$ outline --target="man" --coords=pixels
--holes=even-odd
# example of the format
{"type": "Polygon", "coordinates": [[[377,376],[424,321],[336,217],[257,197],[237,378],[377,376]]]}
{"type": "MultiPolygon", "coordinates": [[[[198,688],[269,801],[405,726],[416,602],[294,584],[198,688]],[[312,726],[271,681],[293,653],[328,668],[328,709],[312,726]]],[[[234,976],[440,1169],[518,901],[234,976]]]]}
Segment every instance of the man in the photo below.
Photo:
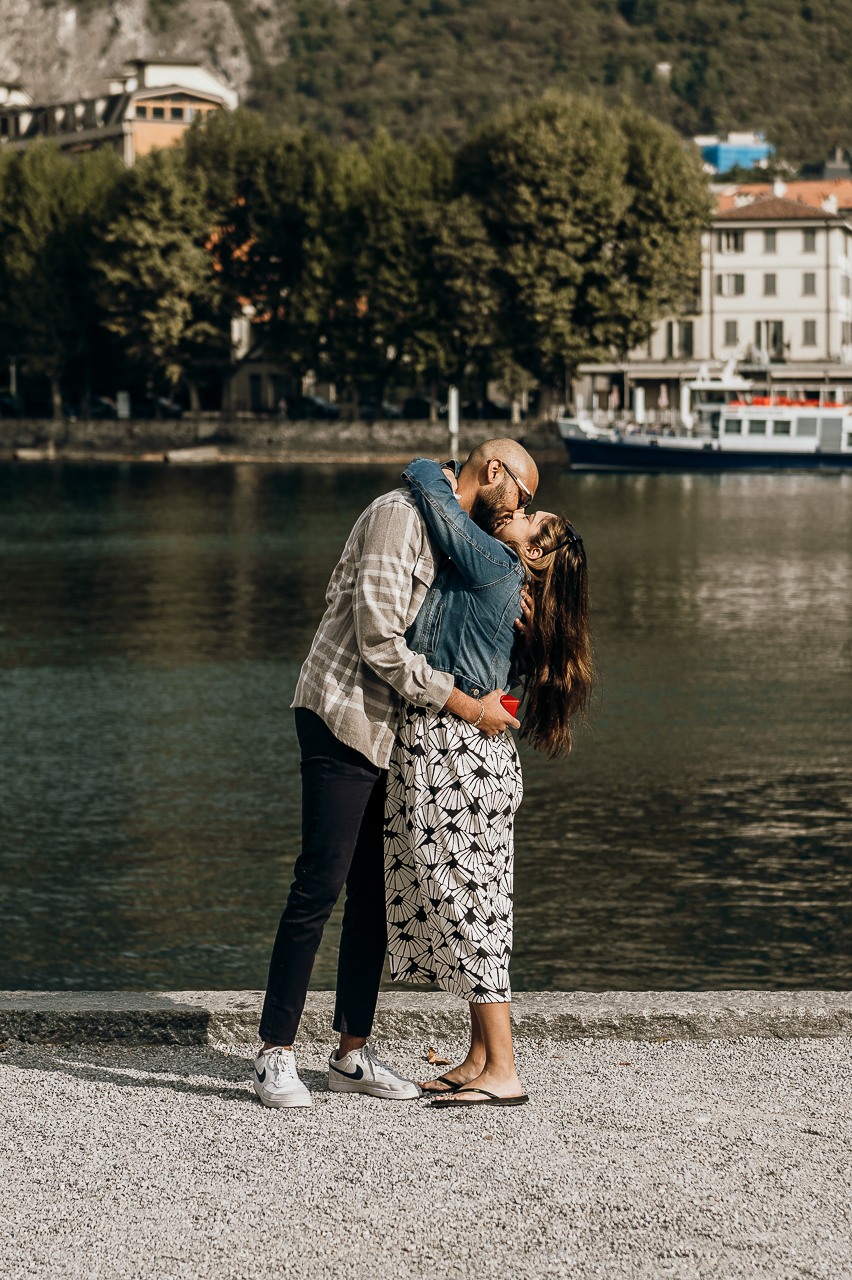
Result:
{"type": "MultiPolygon", "coordinates": [[[[389,1099],[414,1099],[421,1091],[375,1057],[367,1043],[374,1016],[386,948],[383,829],[386,776],[401,700],[448,710],[492,735],[519,723],[501,706],[499,689],[480,700],[455,689],[452,675],[431,670],[425,657],[408,649],[405,639],[439,567],[424,524],[408,489],[398,489],[375,500],[356,522],[326,591],[328,606],[301,671],[293,703],[301,754],[302,792],[302,848],[274,946],[260,1028],[262,1044],[254,1063],[254,1089],[266,1106],[302,1107],[311,1105],[310,1093],[297,1074],[293,1045],[322,931],[345,882],[347,891],[341,933],[333,1029],[341,1034],[338,1050],[329,1060],[329,1086],[333,1091],[366,1093],[389,1099]]],[[[531,502],[539,482],[535,462],[517,442],[499,438],[478,446],[458,473],[457,496],[462,508],[489,531],[531,502]]]]}

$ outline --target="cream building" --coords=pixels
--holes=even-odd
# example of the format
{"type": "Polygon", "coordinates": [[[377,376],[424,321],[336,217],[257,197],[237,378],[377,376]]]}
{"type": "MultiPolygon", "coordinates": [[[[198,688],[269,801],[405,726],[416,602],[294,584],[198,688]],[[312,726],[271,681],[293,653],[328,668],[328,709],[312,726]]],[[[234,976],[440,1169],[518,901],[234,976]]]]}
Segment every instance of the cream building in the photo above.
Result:
{"type": "Polygon", "coordinates": [[[50,137],[66,152],[77,153],[106,146],[114,147],[128,166],[155,147],[167,147],[179,139],[194,120],[219,109],[235,109],[238,94],[195,61],[139,59],[128,63],[129,73],[108,82],[102,94],[61,103],[32,104],[18,85],[5,87],[16,91],[0,95],[0,145],[24,150],[35,138],[50,137]]]}
{"type": "Polygon", "coordinates": [[[642,388],[649,421],[671,422],[679,409],[683,384],[695,379],[703,365],[716,374],[734,359],[740,373],[756,380],[807,387],[830,382],[852,385],[852,210],[839,209],[836,197],[830,194],[817,205],[769,191],[755,195],[744,192],[723,207],[702,235],[701,289],[694,313],[658,323],[647,346],[631,352],[626,360],[581,366],[578,390],[586,407],[610,408],[614,404],[631,407],[637,386],[642,388]]]}

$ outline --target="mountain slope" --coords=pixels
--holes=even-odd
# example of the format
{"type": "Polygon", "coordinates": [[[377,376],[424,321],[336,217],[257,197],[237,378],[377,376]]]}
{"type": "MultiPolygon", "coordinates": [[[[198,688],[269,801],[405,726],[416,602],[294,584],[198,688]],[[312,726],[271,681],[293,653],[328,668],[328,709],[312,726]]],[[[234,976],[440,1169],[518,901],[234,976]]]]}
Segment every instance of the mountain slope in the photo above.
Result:
{"type": "Polygon", "coordinates": [[[310,123],[337,138],[358,138],[383,125],[402,138],[430,131],[459,137],[506,101],[554,87],[615,97],[625,95],[685,133],[763,127],[785,157],[797,161],[819,158],[835,145],[852,145],[852,0],[567,0],[147,0],[86,0],[78,4],[40,0],[0,0],[0,78],[21,78],[36,96],[62,96],[116,70],[124,56],[197,56],[220,71],[270,118],[295,124],[310,123]],[[668,79],[655,69],[660,62],[672,65],[668,79]]]}

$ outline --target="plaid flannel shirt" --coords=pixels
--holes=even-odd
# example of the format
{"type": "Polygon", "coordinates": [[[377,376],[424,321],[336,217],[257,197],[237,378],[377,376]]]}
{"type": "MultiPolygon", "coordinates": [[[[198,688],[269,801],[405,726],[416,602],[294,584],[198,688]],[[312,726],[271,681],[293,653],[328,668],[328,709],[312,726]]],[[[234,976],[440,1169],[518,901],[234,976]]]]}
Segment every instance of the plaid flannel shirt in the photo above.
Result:
{"type": "Polygon", "coordinates": [[[404,639],[434,579],[438,565],[424,523],[408,490],[398,489],[375,500],[356,522],[326,590],[327,608],[301,671],[292,706],[308,708],[319,715],[339,740],[363,754],[381,768],[387,768],[397,728],[399,709],[403,700],[438,709],[444,706],[455,685],[452,674],[433,671],[422,654],[411,652],[404,639]]]}

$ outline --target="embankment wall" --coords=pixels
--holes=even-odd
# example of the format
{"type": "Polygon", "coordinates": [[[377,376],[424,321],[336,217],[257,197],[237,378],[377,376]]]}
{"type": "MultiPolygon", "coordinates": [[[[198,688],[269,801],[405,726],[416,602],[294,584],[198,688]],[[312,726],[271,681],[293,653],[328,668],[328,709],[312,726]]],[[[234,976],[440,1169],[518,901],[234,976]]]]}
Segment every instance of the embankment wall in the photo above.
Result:
{"type": "MultiPolygon", "coordinates": [[[[0,419],[0,456],[11,457],[19,450],[46,450],[53,441],[57,457],[78,460],[121,457],[153,459],[172,450],[215,445],[221,455],[279,459],[307,457],[334,460],[445,455],[448,448],[447,422],[398,420],[369,423],[298,421],[274,418],[185,417],[179,420],[120,420],[54,422],[44,419],[0,419]]],[[[464,421],[460,424],[459,445],[463,456],[478,442],[489,437],[509,435],[519,439],[531,438],[558,448],[559,438],[554,423],[526,422],[514,427],[505,421],[464,421]]]]}

